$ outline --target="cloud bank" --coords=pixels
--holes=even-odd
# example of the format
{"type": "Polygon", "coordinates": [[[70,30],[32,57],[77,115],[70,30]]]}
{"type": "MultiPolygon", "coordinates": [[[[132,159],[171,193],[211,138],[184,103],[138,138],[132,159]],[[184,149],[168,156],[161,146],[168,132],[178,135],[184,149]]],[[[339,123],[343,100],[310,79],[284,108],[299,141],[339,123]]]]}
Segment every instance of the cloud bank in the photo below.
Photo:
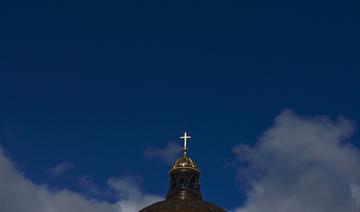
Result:
{"type": "Polygon", "coordinates": [[[5,156],[1,146],[0,149],[0,211],[7,212],[136,212],[140,209],[154,202],[161,200],[161,197],[154,195],[145,194],[140,191],[135,182],[131,181],[131,178],[111,178],[108,182],[109,188],[113,190],[118,197],[118,201],[113,203],[87,198],[78,193],[66,189],[55,191],[53,191],[45,185],[38,185],[25,178],[15,167],[13,163],[5,156]]]}
{"type": "Polygon", "coordinates": [[[239,163],[238,172],[238,178],[242,183],[246,182],[249,187],[247,194],[247,200],[244,205],[234,211],[238,212],[305,212],[356,212],[360,211],[360,151],[348,141],[352,134],[354,129],[353,123],[345,118],[339,117],[335,122],[324,116],[318,117],[301,117],[286,109],[275,120],[274,125],[267,130],[260,138],[255,147],[240,145],[233,149],[239,163]]]}
{"type": "Polygon", "coordinates": [[[150,147],[145,150],[144,153],[145,158],[152,159],[157,158],[161,159],[164,163],[169,164],[173,163],[177,158],[181,152],[182,147],[179,145],[173,142],[169,142],[164,148],[158,148],[150,147]]]}

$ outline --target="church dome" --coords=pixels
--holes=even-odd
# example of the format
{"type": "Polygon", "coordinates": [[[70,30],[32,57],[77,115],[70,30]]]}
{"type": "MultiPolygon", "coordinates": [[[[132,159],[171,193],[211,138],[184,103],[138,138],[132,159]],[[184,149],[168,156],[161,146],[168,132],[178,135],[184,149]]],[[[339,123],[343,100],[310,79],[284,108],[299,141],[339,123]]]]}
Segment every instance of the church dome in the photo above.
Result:
{"type": "Polygon", "coordinates": [[[169,190],[164,201],[157,202],[139,211],[140,212],[226,212],[225,210],[215,205],[202,200],[202,196],[200,190],[200,185],[199,180],[200,176],[200,172],[195,163],[187,154],[187,140],[191,137],[186,134],[180,138],[184,139],[184,149],[183,147],[184,154],[181,158],[177,159],[169,173],[170,177],[169,186],[169,190]]]}
{"type": "Polygon", "coordinates": [[[226,212],[225,210],[214,205],[201,200],[191,198],[184,200],[175,199],[171,199],[159,202],[156,203],[148,207],[141,210],[139,211],[142,212],[226,212]]]}
{"type": "Polygon", "coordinates": [[[172,170],[169,172],[179,169],[184,169],[182,168],[191,169],[197,171],[198,171],[198,170],[194,161],[185,154],[184,156],[176,160],[176,161],[173,166],[172,170]]]}

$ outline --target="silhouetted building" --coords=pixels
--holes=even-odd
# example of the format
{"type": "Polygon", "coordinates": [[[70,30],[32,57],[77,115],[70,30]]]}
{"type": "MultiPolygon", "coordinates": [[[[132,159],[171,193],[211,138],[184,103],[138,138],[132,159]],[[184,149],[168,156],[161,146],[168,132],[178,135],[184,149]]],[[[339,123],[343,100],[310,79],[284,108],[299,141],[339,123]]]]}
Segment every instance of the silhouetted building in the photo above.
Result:
{"type": "Polygon", "coordinates": [[[180,138],[184,139],[184,147],[183,149],[184,155],[176,161],[169,173],[170,177],[169,190],[166,196],[166,200],[155,203],[139,211],[141,212],[226,212],[225,210],[210,203],[208,203],[202,200],[202,196],[200,190],[200,182],[199,184],[200,172],[194,162],[188,155],[187,141],[190,137],[185,132],[184,136],[180,138]]]}

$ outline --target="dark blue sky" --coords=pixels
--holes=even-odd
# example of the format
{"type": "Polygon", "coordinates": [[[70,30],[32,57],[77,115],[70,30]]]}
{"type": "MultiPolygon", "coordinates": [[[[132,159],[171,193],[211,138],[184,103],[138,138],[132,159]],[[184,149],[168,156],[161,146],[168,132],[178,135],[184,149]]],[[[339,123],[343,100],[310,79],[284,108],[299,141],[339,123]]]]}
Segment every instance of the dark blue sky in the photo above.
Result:
{"type": "MultiPolygon", "coordinates": [[[[235,171],[225,165],[233,159],[232,148],[241,143],[254,144],[261,133],[272,124],[274,118],[287,107],[302,115],[328,115],[334,118],[340,114],[360,124],[360,59],[360,22],[359,3],[355,1],[220,1],[64,1],[47,1],[13,1],[0,5],[0,144],[23,172],[33,181],[81,191],[76,182],[79,177],[87,176],[102,188],[110,176],[132,175],[141,176],[144,191],[163,195],[167,189],[167,173],[170,167],[156,160],[148,160],[143,157],[144,150],[150,146],[162,147],[171,141],[176,141],[185,129],[191,133],[190,154],[197,162],[202,172],[202,189],[206,199],[228,208],[238,206],[244,199],[244,194],[235,181],[235,171]],[[76,164],[76,169],[66,176],[54,178],[45,173],[53,165],[66,160],[76,164]]],[[[353,143],[360,146],[357,131],[353,143]]]]}

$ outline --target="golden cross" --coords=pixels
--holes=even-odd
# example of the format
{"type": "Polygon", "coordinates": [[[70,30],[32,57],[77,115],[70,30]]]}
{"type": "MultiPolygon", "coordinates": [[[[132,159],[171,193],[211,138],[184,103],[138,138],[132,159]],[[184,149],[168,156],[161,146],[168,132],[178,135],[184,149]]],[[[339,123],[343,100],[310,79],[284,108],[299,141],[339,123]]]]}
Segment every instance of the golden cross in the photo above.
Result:
{"type": "Polygon", "coordinates": [[[184,140],[184,145],[183,150],[186,155],[187,152],[187,148],[188,150],[187,145],[188,139],[192,138],[191,137],[190,135],[189,137],[186,131],[182,137],[179,137],[184,140]]]}

